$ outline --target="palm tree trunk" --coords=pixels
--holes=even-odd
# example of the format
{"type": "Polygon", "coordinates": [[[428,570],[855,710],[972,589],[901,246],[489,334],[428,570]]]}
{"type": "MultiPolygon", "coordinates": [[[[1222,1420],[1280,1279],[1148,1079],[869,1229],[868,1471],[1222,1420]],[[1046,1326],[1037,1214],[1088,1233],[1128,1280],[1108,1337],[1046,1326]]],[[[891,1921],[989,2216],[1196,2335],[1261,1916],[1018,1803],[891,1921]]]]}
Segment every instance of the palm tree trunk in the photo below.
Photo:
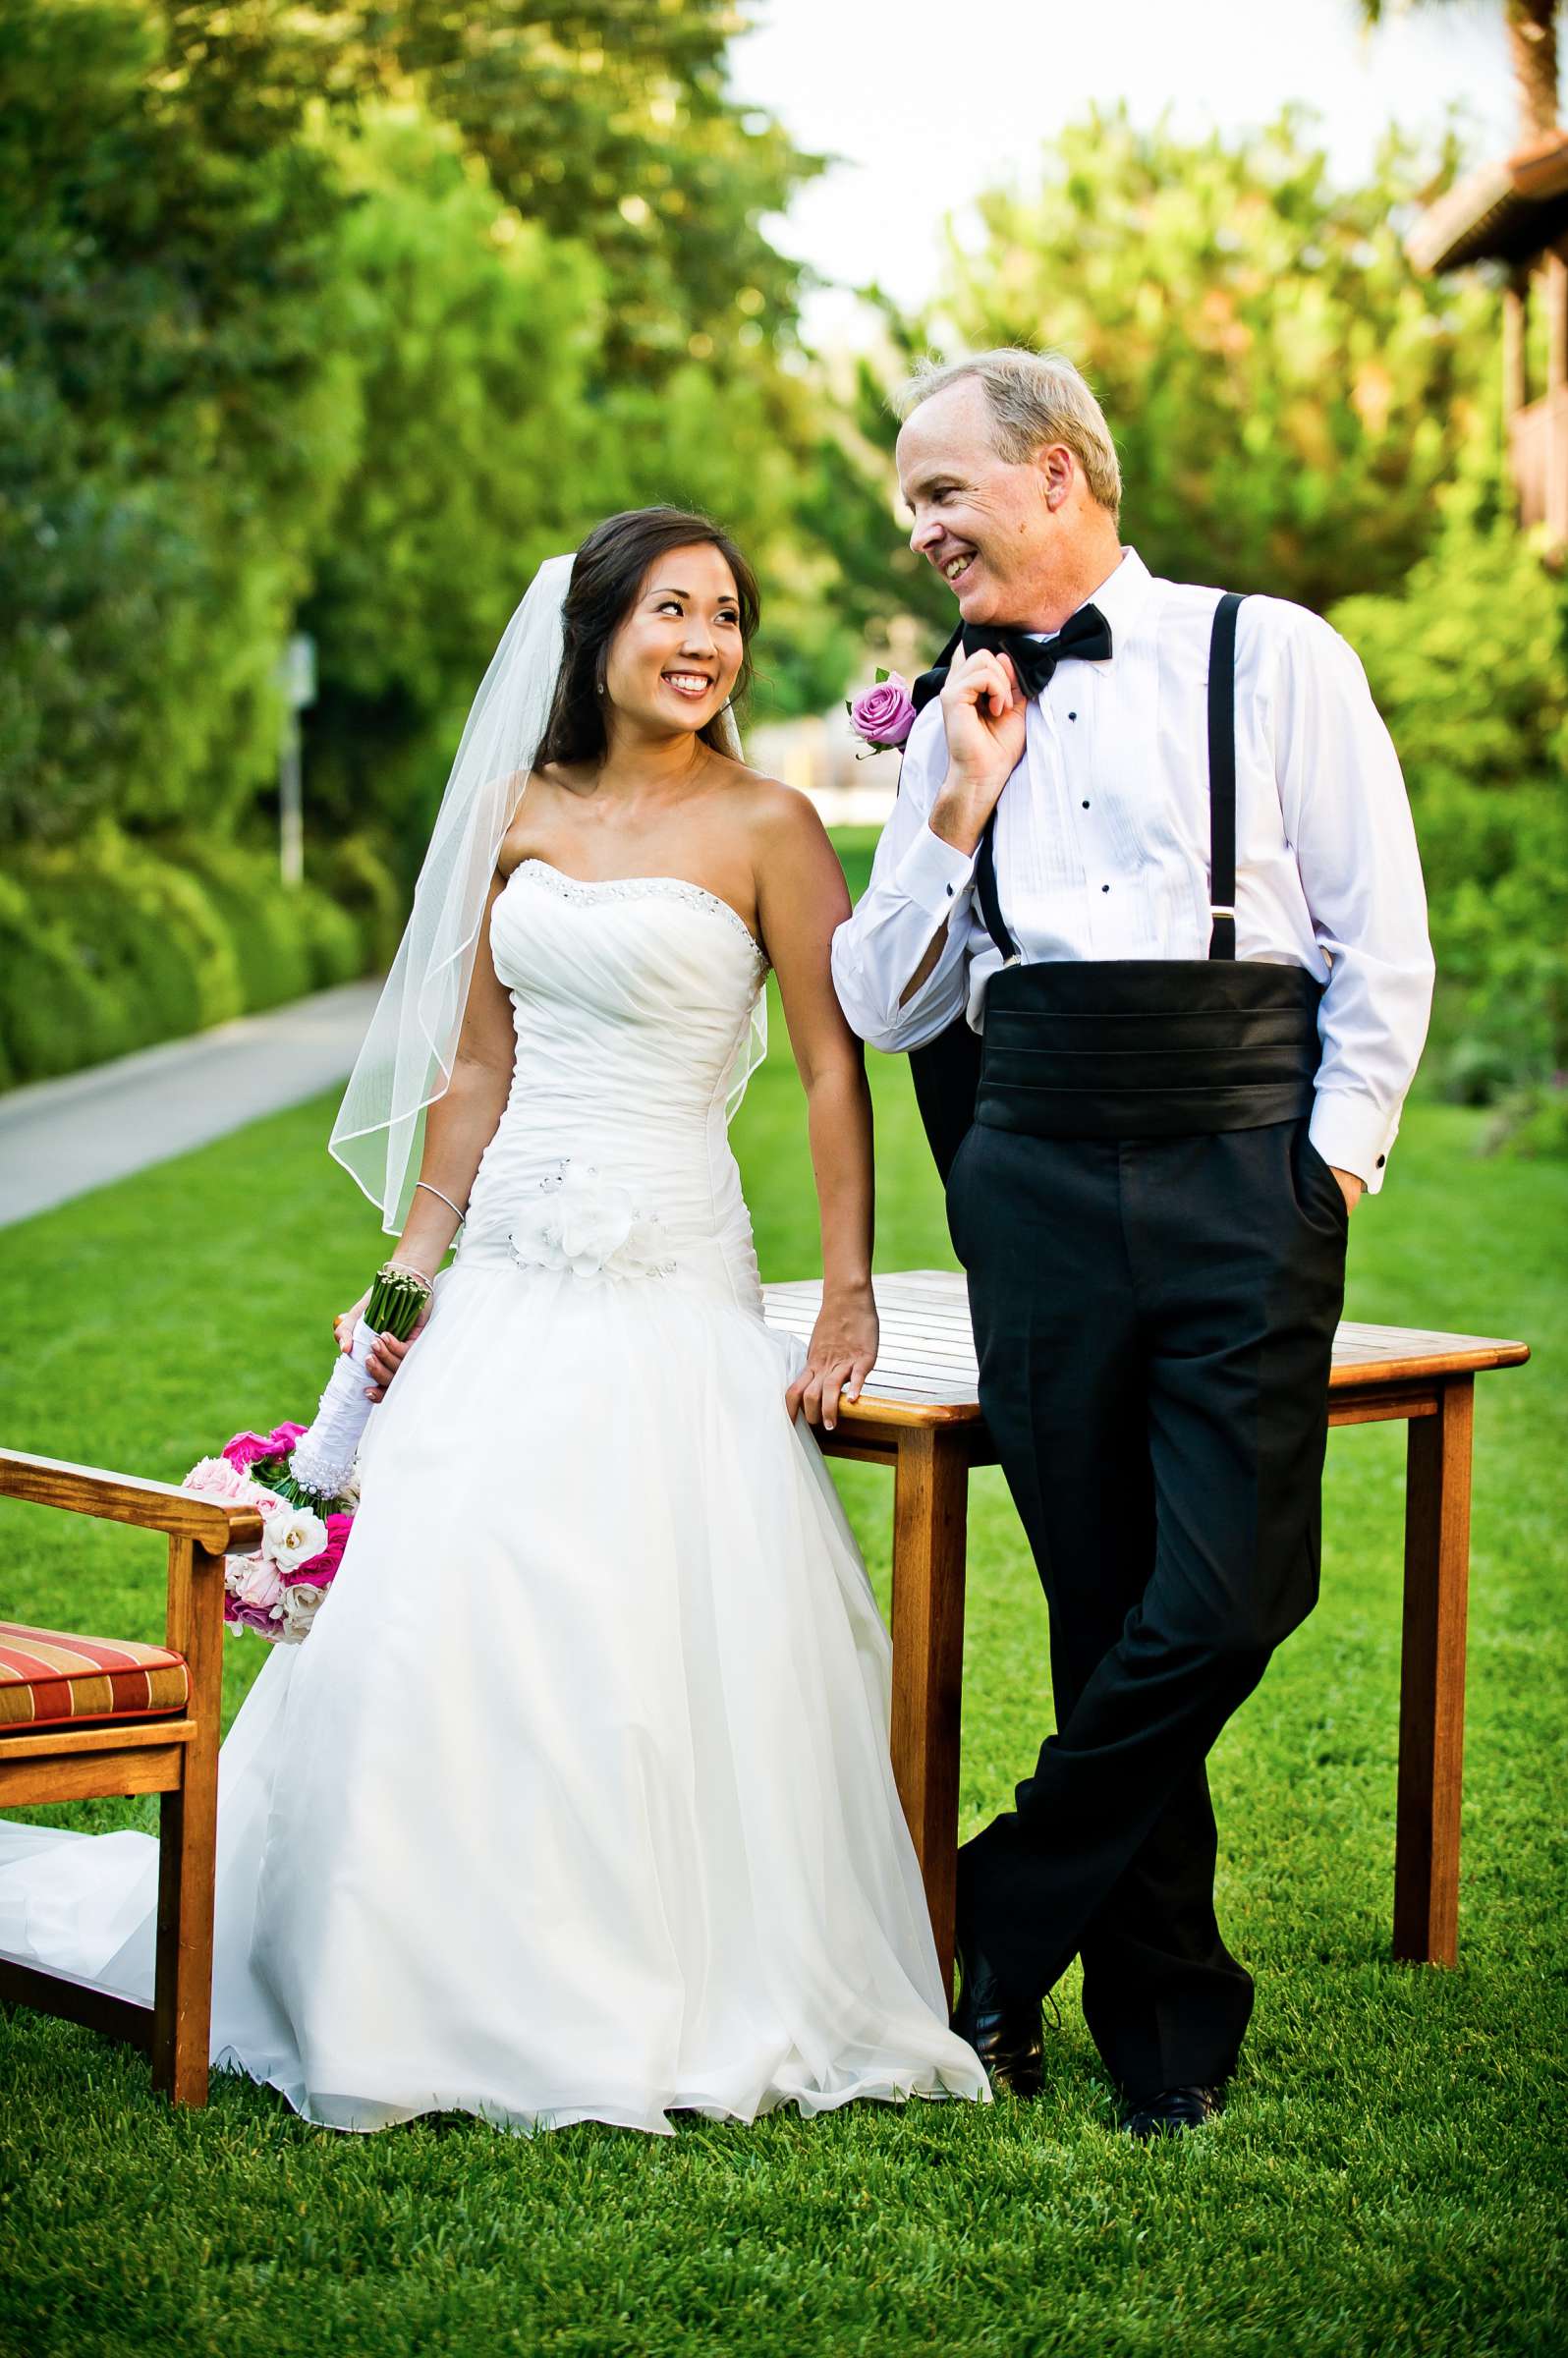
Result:
{"type": "Polygon", "coordinates": [[[1512,66],[1519,94],[1521,138],[1527,140],[1557,126],[1557,0],[1507,0],[1506,19],[1512,66]]]}

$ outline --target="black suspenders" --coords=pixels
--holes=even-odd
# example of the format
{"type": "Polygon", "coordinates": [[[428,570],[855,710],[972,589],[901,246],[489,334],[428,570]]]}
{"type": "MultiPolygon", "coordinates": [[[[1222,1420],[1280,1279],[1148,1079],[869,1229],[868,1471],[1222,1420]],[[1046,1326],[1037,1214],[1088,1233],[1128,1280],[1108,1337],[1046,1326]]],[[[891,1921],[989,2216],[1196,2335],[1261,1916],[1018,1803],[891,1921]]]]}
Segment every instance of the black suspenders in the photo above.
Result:
{"type": "Polygon", "coordinates": [[[985,822],[978,849],[976,872],[976,887],[982,917],[992,940],[1008,966],[1021,962],[1021,955],[1006,926],[1000,908],[994,854],[994,840],[998,803],[985,822]]]}
{"type": "Polygon", "coordinates": [[[1212,926],[1208,958],[1234,961],[1236,954],[1235,895],[1236,862],[1235,650],[1240,593],[1223,593],[1214,613],[1210,645],[1207,691],[1207,724],[1210,813],[1210,894],[1212,926]]]}
{"type": "MultiPolygon", "coordinates": [[[[1208,959],[1234,961],[1236,954],[1235,897],[1236,870],[1235,657],[1237,617],[1243,593],[1223,592],[1214,613],[1210,645],[1207,693],[1207,724],[1210,822],[1210,871],[1211,932],[1208,959]]],[[[983,922],[1006,966],[1020,962],[1021,955],[1006,926],[1000,907],[993,840],[997,813],[993,810],[981,835],[977,857],[976,887],[983,922]]]]}

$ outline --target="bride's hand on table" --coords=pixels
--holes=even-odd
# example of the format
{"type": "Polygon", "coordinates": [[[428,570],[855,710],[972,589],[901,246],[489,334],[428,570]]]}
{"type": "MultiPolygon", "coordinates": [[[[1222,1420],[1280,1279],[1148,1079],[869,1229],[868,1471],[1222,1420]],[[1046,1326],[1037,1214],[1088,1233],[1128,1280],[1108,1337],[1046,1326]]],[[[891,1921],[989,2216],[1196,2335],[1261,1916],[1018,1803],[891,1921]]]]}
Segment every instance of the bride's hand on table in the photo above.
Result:
{"type": "MultiPolygon", "coordinates": [[[[375,1379],[368,1395],[373,1403],[382,1400],[403,1360],[428,1319],[431,1304],[427,1300],[410,1336],[405,1342],[386,1334],[380,1338],[367,1359],[367,1371],[375,1379]]],[[[369,1288],[354,1306],[334,1319],[334,1331],[341,1354],[352,1352],[356,1331],[371,1298],[369,1288]]]]}
{"type": "Polygon", "coordinates": [[[876,1359],[879,1340],[877,1314],[870,1284],[827,1292],[809,1345],[806,1367],[787,1390],[786,1404],[792,1423],[804,1406],[808,1421],[831,1432],[836,1426],[841,1401],[856,1402],[876,1359]]]}

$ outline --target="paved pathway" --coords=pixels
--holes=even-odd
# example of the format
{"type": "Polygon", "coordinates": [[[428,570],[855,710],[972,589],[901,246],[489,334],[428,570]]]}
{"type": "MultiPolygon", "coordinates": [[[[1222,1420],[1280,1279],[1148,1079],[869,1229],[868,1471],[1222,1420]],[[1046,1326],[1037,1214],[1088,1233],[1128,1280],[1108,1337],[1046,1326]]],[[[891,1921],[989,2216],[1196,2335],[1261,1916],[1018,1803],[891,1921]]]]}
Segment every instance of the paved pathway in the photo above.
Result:
{"type": "Polygon", "coordinates": [[[0,1095],[0,1225],[11,1223],[188,1150],[330,1088],[350,1071],[380,989],[379,982],[365,981],[342,986],[83,1072],[0,1095]]]}

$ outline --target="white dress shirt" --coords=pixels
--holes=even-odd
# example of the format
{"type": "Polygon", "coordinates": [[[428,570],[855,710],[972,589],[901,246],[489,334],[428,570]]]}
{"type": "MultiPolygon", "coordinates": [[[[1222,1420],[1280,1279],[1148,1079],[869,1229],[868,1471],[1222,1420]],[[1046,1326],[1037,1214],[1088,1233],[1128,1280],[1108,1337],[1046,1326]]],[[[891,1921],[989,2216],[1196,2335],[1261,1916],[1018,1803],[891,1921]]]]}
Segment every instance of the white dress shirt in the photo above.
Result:
{"type": "MultiPolygon", "coordinates": [[[[1323,1158],[1377,1190],[1428,1029],[1433,974],[1422,871],[1401,768],[1356,655],[1340,636],[1305,607],[1255,594],[1240,605],[1236,656],[1237,957],[1301,965],[1326,986],[1319,1013],[1322,1051],[1309,1135],[1323,1158]]],[[[1152,578],[1134,550],[1092,596],[1111,628],[1114,653],[1107,661],[1065,660],[1027,713],[1026,752],[999,803],[994,844],[1001,912],[1026,961],[1206,959],[1210,935],[1207,661],[1216,591],[1152,578]]],[[[962,1012],[981,1031],[985,982],[1001,964],[973,889],[975,861],[935,836],[926,821],[947,765],[941,707],[934,700],[916,720],[906,747],[898,801],[880,839],[868,890],[833,939],[833,977],[848,1022],[866,1041],[892,1052],[933,1039],[962,1012]],[[948,935],[933,973],[904,1007],[898,1002],[943,919],[948,935]]]]}

